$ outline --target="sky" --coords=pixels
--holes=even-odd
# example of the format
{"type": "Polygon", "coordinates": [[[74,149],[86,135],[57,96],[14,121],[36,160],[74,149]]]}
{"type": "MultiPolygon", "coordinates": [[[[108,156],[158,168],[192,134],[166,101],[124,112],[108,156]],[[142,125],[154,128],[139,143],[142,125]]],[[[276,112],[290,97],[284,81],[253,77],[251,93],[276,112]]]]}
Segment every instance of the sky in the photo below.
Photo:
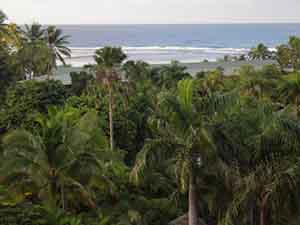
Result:
{"type": "Polygon", "coordinates": [[[0,7],[8,16],[11,21],[20,24],[36,22],[44,24],[167,24],[202,23],[233,23],[276,22],[300,22],[300,0],[0,0],[0,7]]]}

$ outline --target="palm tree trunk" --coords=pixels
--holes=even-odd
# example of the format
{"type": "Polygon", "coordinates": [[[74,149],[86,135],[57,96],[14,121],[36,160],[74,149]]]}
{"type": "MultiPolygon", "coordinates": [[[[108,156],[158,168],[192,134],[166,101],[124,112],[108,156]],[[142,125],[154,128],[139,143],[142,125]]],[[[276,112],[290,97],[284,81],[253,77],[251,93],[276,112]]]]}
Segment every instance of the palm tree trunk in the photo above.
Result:
{"type": "Polygon", "coordinates": [[[32,80],[32,79],[34,76],[34,72],[30,72],[28,78],[28,80],[32,80]]]}
{"type": "Polygon", "coordinates": [[[113,88],[109,87],[109,120],[110,136],[110,147],[112,151],[114,148],[113,131],[113,102],[112,89],[113,88]]]}
{"type": "Polygon", "coordinates": [[[254,212],[255,208],[255,202],[252,200],[250,204],[249,211],[249,217],[250,225],[254,225],[255,224],[254,220],[255,222],[255,210],[254,212]]]}
{"type": "Polygon", "coordinates": [[[262,198],[260,210],[260,225],[266,225],[267,223],[267,204],[268,198],[270,193],[263,193],[262,198]]]}
{"type": "Polygon", "coordinates": [[[47,79],[49,82],[50,78],[51,77],[53,76],[52,69],[48,69],[50,70],[47,72],[47,79]]]}
{"type": "Polygon", "coordinates": [[[55,207],[57,206],[56,197],[57,188],[57,184],[55,180],[55,178],[49,178],[51,179],[50,182],[50,186],[49,201],[51,207],[55,207]]]}
{"type": "MultiPolygon", "coordinates": [[[[50,64],[48,69],[47,76],[47,80],[50,80],[51,76],[53,79],[54,73],[54,68],[57,68],[56,59],[55,54],[53,57],[53,61],[51,65],[50,64]]],[[[51,46],[51,50],[52,49],[55,47],[51,46]]],[[[53,49],[52,51],[54,51],[53,49]]]]}
{"type": "Polygon", "coordinates": [[[293,73],[294,71],[296,74],[297,70],[297,65],[294,61],[292,64],[293,69],[293,73]]]}
{"type": "Polygon", "coordinates": [[[285,74],[285,68],[284,64],[279,63],[280,70],[282,74],[285,74]]]}
{"type": "Polygon", "coordinates": [[[296,113],[298,119],[300,115],[299,108],[299,103],[298,96],[296,96],[295,103],[296,113]]]}
{"type": "Polygon", "coordinates": [[[53,77],[53,70],[52,66],[49,66],[49,69],[47,71],[47,80],[50,80],[51,77],[53,77]]]}
{"type": "Polygon", "coordinates": [[[64,186],[62,183],[61,188],[61,197],[62,205],[62,209],[65,210],[65,203],[64,190],[64,186]]]}
{"type": "Polygon", "coordinates": [[[189,187],[189,204],[188,221],[188,225],[198,225],[198,220],[197,203],[197,197],[195,181],[194,175],[192,169],[190,170],[189,187]]]}

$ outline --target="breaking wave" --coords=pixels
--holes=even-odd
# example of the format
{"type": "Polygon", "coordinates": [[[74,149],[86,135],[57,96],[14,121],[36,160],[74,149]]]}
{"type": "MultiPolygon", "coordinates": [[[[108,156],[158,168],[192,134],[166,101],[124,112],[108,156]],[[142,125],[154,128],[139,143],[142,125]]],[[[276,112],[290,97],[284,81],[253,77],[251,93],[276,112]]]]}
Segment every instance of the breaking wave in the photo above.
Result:
{"type": "MultiPolygon", "coordinates": [[[[171,54],[178,53],[205,54],[219,54],[223,55],[226,54],[231,55],[235,55],[246,54],[249,50],[250,49],[242,48],[212,48],[192,47],[188,47],[168,46],[164,47],[158,46],[146,46],[144,47],[122,47],[122,48],[126,54],[127,53],[130,57],[131,54],[140,54],[138,55],[147,54],[171,54]]],[[[85,48],[77,47],[71,47],[72,53],[72,58],[81,57],[92,57],[94,54],[95,50],[100,48],[102,47],[93,47],[89,48],[89,47],[85,48]]]]}

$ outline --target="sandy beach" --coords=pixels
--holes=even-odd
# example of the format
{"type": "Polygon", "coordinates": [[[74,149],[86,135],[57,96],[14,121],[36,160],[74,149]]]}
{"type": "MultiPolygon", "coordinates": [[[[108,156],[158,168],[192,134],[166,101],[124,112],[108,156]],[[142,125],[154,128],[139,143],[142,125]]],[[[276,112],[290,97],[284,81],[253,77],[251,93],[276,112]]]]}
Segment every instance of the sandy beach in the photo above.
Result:
{"type": "Polygon", "coordinates": [[[192,75],[194,75],[202,71],[209,71],[214,70],[220,67],[224,69],[224,74],[229,75],[233,73],[243,65],[251,65],[255,67],[257,69],[259,69],[265,65],[274,64],[276,64],[276,61],[270,60],[263,60],[265,61],[258,60],[255,60],[251,61],[246,61],[226,62],[211,62],[191,63],[183,63],[181,64],[187,67],[187,72],[188,72],[192,75]]]}
{"type": "MultiPolygon", "coordinates": [[[[276,64],[276,61],[268,60],[263,61],[259,60],[255,60],[253,61],[248,61],[226,62],[212,62],[190,63],[180,63],[187,68],[187,72],[194,76],[195,75],[199,72],[204,71],[210,71],[220,67],[224,69],[224,74],[229,75],[233,74],[233,73],[243,65],[251,65],[255,67],[257,69],[259,69],[265,65],[274,64],[276,64]]],[[[54,79],[59,80],[60,80],[65,84],[71,84],[70,72],[79,72],[83,70],[83,68],[81,67],[64,67],[60,66],[55,73],[54,78],[54,79]]],[[[154,64],[151,66],[155,67],[158,67],[164,65],[168,65],[166,64],[154,64]]]]}

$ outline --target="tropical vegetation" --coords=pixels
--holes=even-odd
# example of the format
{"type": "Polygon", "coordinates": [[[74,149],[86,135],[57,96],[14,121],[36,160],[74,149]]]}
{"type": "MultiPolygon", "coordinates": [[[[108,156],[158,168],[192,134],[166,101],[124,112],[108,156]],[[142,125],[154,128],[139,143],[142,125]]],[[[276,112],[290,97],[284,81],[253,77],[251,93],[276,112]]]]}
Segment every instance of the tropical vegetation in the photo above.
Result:
{"type": "Polygon", "coordinates": [[[299,225],[300,218],[300,39],[292,36],[287,43],[278,46],[273,53],[263,43],[252,49],[247,60],[262,60],[271,59],[271,64],[258,69],[246,64],[229,76],[221,68],[211,71],[201,71],[193,77],[181,63],[175,61],[168,65],[153,66],[141,61],[126,60],[126,55],[121,48],[109,46],[95,51],[95,63],[71,74],[72,85],[66,86],[52,77],[60,60],[65,65],[65,57],[69,57],[68,38],[60,29],[52,26],[46,27],[36,24],[17,27],[7,22],[5,14],[0,12],[0,21],[0,48],[0,225],[164,225],[168,224],[213,225],[299,225]],[[43,76],[48,79],[36,79],[43,76]]]}

